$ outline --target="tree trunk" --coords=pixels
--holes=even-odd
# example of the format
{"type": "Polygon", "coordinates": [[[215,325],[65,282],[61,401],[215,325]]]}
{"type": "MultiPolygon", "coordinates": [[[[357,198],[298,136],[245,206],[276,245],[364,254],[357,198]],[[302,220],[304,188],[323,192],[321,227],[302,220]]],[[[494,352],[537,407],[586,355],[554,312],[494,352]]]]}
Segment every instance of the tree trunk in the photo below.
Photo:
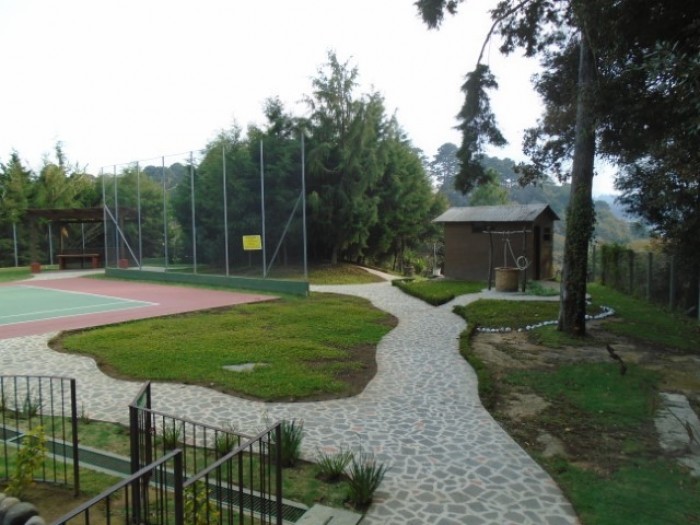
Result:
{"type": "Polygon", "coordinates": [[[587,263],[587,253],[594,226],[594,211],[592,199],[592,181],[594,172],[595,142],[595,122],[592,109],[595,68],[594,60],[584,30],[581,34],[578,76],[574,153],[571,179],[570,202],[567,211],[567,223],[561,289],[561,304],[558,329],[571,335],[582,336],[586,333],[585,315],[587,263]]]}

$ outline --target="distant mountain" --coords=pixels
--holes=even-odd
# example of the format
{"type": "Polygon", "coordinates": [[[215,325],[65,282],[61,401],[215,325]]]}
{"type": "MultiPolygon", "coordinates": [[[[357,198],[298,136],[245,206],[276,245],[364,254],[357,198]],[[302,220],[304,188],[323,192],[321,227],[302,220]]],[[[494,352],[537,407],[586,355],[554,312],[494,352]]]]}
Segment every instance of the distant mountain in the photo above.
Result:
{"type": "Polygon", "coordinates": [[[626,208],[617,201],[617,195],[609,194],[596,196],[594,200],[598,200],[606,202],[610,207],[613,214],[620,219],[627,221],[637,221],[640,219],[633,214],[628,212],[626,208]]]}

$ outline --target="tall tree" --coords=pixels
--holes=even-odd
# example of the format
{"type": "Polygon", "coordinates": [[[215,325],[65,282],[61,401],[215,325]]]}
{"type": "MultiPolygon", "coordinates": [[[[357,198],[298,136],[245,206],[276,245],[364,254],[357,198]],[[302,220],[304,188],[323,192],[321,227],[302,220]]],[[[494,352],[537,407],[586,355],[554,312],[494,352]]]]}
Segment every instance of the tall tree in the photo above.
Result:
{"type": "Polygon", "coordinates": [[[394,268],[397,264],[402,264],[406,250],[414,250],[435,235],[435,226],[430,221],[444,210],[444,201],[442,197],[432,193],[430,181],[426,174],[419,154],[403,136],[396,123],[392,121],[382,146],[385,152],[385,162],[383,172],[374,193],[378,199],[378,220],[372,228],[368,244],[368,252],[375,260],[383,261],[391,257],[394,268]]]}
{"type": "Polygon", "coordinates": [[[0,221],[6,222],[10,224],[16,224],[23,216],[29,205],[31,186],[31,171],[24,167],[17,151],[12,151],[8,164],[0,164],[0,221]]]}
{"type": "Polygon", "coordinates": [[[678,256],[694,281],[700,273],[700,239],[697,234],[700,223],[700,151],[697,146],[700,139],[700,5],[669,1],[654,3],[637,16],[642,27],[653,24],[656,32],[661,34],[655,39],[648,39],[635,51],[640,58],[634,61],[635,67],[625,69],[627,81],[636,92],[629,100],[647,100],[656,109],[653,114],[641,115],[628,106],[624,109],[637,124],[630,127],[644,130],[639,136],[617,141],[624,154],[625,165],[615,184],[622,193],[621,201],[651,225],[656,234],[663,238],[667,249],[678,256]]]}
{"type": "Polygon", "coordinates": [[[489,178],[488,182],[483,183],[475,188],[469,195],[469,202],[471,206],[502,205],[506,204],[510,201],[508,189],[501,184],[500,178],[495,170],[487,169],[486,174],[489,178]]]}
{"type": "Polygon", "coordinates": [[[357,86],[358,69],[342,62],[331,51],[326,65],[313,80],[313,94],[306,99],[312,113],[308,124],[311,137],[309,146],[308,165],[312,238],[316,239],[316,248],[335,264],[341,255],[353,259],[364,254],[371,227],[377,222],[377,198],[370,195],[382,172],[380,141],[384,124],[384,107],[382,98],[376,93],[358,97],[354,94],[357,86]]]}
{"type": "Polygon", "coordinates": [[[431,176],[435,185],[439,188],[443,188],[452,187],[456,176],[460,169],[459,161],[457,157],[457,153],[458,149],[456,145],[451,143],[444,143],[438,149],[429,165],[431,176]]]}
{"type": "MultiPolygon", "coordinates": [[[[507,54],[522,48],[527,56],[539,55],[546,60],[556,63],[572,49],[578,49],[578,74],[575,82],[567,92],[570,96],[564,108],[573,108],[575,126],[570,135],[573,139],[557,152],[566,155],[574,154],[571,168],[572,196],[567,214],[568,235],[566,240],[559,328],[574,335],[585,335],[585,304],[587,261],[585,256],[593,229],[594,214],[591,194],[596,141],[596,119],[592,109],[593,94],[592,89],[597,67],[589,40],[598,18],[598,1],[585,2],[574,0],[502,0],[492,12],[493,25],[487,35],[475,68],[468,76],[464,85],[465,103],[459,115],[463,141],[458,155],[462,163],[457,179],[459,188],[465,193],[477,185],[488,181],[487,175],[480,164],[483,146],[487,144],[503,145],[505,141],[497,126],[489,102],[487,90],[497,88],[497,83],[488,66],[481,63],[485,45],[495,32],[504,37],[500,52],[507,54]]],[[[432,28],[439,26],[446,13],[455,14],[462,0],[418,0],[416,4],[426,23],[432,28]]]]}
{"type": "Polygon", "coordinates": [[[7,164],[0,164],[0,266],[8,266],[14,264],[14,237],[17,236],[19,253],[23,252],[26,245],[26,229],[22,223],[26,210],[29,206],[32,188],[31,171],[24,167],[17,152],[13,151],[7,164]]]}

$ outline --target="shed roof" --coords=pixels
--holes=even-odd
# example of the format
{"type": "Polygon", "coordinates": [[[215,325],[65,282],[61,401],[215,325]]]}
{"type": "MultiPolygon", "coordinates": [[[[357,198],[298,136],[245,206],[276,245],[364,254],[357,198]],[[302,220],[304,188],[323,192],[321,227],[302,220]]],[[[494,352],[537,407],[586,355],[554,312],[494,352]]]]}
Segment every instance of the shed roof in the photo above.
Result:
{"type": "Polygon", "coordinates": [[[454,207],[448,210],[432,221],[436,223],[457,222],[471,223],[469,222],[490,222],[499,223],[522,222],[534,222],[542,213],[547,213],[551,215],[552,220],[559,220],[559,218],[549,205],[544,203],[537,203],[533,204],[506,205],[496,206],[454,207]]]}

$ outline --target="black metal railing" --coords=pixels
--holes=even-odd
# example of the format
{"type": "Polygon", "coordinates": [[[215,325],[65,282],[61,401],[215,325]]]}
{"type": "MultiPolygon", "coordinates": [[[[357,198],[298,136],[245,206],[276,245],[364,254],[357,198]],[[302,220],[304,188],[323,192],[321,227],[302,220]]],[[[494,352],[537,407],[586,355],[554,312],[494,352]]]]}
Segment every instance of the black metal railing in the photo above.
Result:
{"type": "Polygon", "coordinates": [[[2,454],[0,461],[0,480],[8,479],[12,476],[16,463],[17,453],[27,433],[41,431],[46,439],[47,456],[41,467],[34,475],[37,480],[73,487],[76,497],[80,490],[80,482],[78,452],[78,411],[75,379],[55,376],[18,376],[0,376],[0,447],[2,454]]]}
{"type": "Polygon", "coordinates": [[[137,524],[146,523],[153,525],[184,525],[185,512],[183,499],[182,458],[182,451],[178,449],[167,454],[158,460],[136,472],[52,523],[52,525],[89,525],[93,523],[137,524]],[[133,506],[134,500],[139,500],[139,505],[133,506]]]}
{"type": "MultiPolygon", "coordinates": [[[[138,470],[177,449],[182,451],[181,477],[185,480],[184,497],[188,503],[186,507],[192,515],[187,518],[187,523],[215,523],[226,524],[261,523],[282,523],[282,476],[281,461],[275,458],[280,448],[273,445],[280,442],[281,428],[279,424],[272,425],[256,436],[252,436],[153,410],[151,403],[151,385],[147,382],[130,405],[131,459],[132,471],[138,470]]],[[[145,493],[134,492],[131,504],[135,515],[145,493]]]]}
{"type": "Polygon", "coordinates": [[[281,424],[277,423],[222,457],[184,483],[184,498],[187,503],[187,523],[202,523],[222,525],[267,524],[282,525],[283,518],[281,448],[275,444],[281,443],[281,424]]]}
{"type": "Polygon", "coordinates": [[[151,409],[151,394],[150,383],[146,383],[130,406],[131,458],[133,471],[140,469],[176,448],[183,449],[183,466],[185,475],[192,475],[202,470],[222,456],[249,440],[251,436],[237,432],[233,429],[227,429],[201,423],[151,409]]]}

